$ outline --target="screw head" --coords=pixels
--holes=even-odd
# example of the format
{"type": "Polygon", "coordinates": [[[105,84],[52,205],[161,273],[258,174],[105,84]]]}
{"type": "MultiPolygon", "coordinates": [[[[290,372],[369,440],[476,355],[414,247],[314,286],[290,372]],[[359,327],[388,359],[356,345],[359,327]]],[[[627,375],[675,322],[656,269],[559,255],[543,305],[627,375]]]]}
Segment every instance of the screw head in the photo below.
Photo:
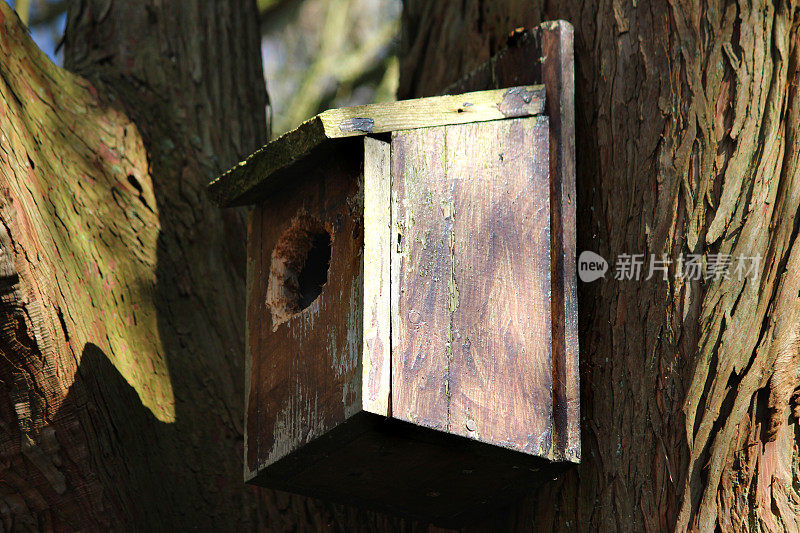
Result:
{"type": "Polygon", "coordinates": [[[467,419],[466,423],[466,427],[468,431],[472,432],[476,431],[477,427],[476,422],[472,419],[467,419]]]}

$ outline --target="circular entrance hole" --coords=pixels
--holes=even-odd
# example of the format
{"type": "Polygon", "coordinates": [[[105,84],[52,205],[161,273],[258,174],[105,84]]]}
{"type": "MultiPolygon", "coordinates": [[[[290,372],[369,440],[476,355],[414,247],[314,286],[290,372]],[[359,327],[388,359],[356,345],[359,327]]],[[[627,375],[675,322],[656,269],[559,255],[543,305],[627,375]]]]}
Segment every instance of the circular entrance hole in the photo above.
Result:
{"type": "Polygon", "coordinates": [[[306,256],[305,262],[298,276],[298,304],[300,310],[307,308],[322,292],[322,288],[327,281],[327,277],[331,256],[331,236],[325,231],[311,235],[311,247],[306,256]]]}
{"type": "Polygon", "coordinates": [[[270,272],[267,290],[267,304],[271,311],[273,322],[273,331],[281,324],[310,306],[320,295],[327,280],[331,256],[331,235],[318,220],[310,217],[297,217],[292,223],[289,229],[281,236],[272,253],[270,272]]]}

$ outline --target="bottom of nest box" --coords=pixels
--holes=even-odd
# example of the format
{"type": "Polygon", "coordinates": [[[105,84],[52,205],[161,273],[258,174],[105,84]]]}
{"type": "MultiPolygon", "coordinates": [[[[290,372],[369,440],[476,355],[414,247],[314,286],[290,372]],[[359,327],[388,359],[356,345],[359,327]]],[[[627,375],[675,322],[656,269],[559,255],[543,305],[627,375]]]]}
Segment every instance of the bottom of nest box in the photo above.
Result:
{"type": "Polygon", "coordinates": [[[458,527],[488,519],[569,467],[573,463],[556,463],[537,457],[361,411],[331,431],[262,470],[250,480],[252,484],[370,508],[447,527],[458,527]]]}

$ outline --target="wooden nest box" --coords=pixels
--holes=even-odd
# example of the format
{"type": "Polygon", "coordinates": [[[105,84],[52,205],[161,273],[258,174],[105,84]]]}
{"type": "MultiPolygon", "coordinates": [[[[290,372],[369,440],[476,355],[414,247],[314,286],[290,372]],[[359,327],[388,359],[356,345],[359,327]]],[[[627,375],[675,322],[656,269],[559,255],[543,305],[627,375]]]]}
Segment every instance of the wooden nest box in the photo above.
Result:
{"type": "Polygon", "coordinates": [[[572,130],[559,123],[555,133],[542,84],[516,87],[326,111],[272,142],[209,186],[220,205],[253,205],[248,227],[247,394],[245,429],[245,478],[250,483],[341,501],[361,503],[446,525],[454,524],[508,502],[530,486],[549,479],[565,465],[579,461],[577,355],[574,321],[574,181],[573,166],[572,130]]]}

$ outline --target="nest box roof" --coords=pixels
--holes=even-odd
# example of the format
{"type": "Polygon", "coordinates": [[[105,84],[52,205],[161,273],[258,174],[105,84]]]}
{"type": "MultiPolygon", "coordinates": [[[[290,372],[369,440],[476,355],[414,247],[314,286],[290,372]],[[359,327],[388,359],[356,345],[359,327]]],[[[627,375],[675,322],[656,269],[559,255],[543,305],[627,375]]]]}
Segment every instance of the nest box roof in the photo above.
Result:
{"type": "Polygon", "coordinates": [[[286,182],[281,178],[291,167],[330,149],[333,144],[344,143],[351,137],[389,133],[393,131],[538,115],[544,113],[545,91],[544,85],[537,85],[416,99],[328,110],[316,116],[264,146],[208,185],[208,189],[219,206],[234,206],[255,203],[286,182]]]}

